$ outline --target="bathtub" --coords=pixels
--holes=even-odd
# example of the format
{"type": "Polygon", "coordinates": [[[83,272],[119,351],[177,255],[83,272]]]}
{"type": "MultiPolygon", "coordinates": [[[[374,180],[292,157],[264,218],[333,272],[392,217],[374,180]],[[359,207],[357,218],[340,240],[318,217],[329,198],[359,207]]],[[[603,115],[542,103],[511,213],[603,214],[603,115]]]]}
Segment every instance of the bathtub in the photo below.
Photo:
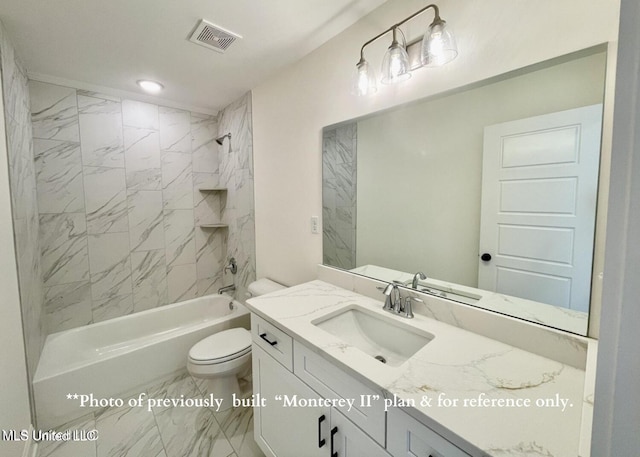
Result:
{"type": "Polygon", "coordinates": [[[242,304],[225,295],[209,295],[49,335],[45,342],[33,383],[36,410],[39,429],[47,429],[58,426],[98,409],[86,406],[81,408],[79,399],[67,399],[67,394],[92,395],[96,398],[122,398],[126,400],[125,395],[138,393],[138,389],[186,368],[187,355],[190,347],[200,340],[219,331],[235,327],[249,328],[250,323],[249,312],[242,304]]]}

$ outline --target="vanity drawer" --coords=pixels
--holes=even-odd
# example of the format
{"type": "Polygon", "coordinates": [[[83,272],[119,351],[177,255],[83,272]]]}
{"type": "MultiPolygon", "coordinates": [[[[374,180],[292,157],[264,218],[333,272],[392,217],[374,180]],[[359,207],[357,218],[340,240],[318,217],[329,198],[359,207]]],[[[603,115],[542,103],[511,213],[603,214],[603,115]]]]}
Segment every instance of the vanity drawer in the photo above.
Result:
{"type": "Polygon", "coordinates": [[[387,451],[396,457],[412,457],[416,456],[433,457],[472,457],[454,445],[417,420],[398,408],[391,407],[388,412],[387,435],[387,451]]]}
{"type": "Polygon", "coordinates": [[[253,342],[274,358],[290,371],[293,371],[293,341],[291,337],[267,321],[252,313],[251,316],[251,332],[253,342]]]}
{"type": "Polygon", "coordinates": [[[338,399],[355,400],[352,408],[336,406],[339,411],[383,447],[385,446],[385,429],[386,415],[384,411],[384,406],[382,392],[374,390],[350,376],[334,365],[296,341],[294,341],[294,373],[309,386],[324,398],[331,399],[338,399]],[[370,406],[363,406],[361,398],[372,398],[366,395],[378,395],[380,400],[372,401],[370,406]]]}

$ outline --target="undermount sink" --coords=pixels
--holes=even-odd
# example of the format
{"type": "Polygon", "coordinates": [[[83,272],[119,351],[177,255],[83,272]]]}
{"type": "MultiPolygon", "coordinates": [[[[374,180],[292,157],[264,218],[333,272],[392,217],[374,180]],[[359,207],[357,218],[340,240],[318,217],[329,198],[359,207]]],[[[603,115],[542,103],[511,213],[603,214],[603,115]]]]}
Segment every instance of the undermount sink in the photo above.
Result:
{"type": "Polygon", "coordinates": [[[383,316],[356,305],[352,305],[312,321],[312,324],[341,339],[346,343],[356,347],[372,357],[391,366],[399,366],[432,340],[434,335],[402,323],[397,317],[389,316],[383,316]]]}

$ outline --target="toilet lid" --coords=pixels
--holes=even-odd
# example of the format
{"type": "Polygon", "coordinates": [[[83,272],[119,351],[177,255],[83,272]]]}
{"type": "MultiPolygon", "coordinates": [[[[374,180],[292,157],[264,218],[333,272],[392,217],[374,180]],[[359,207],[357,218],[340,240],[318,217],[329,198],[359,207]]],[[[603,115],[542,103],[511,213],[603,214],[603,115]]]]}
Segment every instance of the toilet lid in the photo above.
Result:
{"type": "Polygon", "coordinates": [[[195,361],[211,361],[219,359],[230,359],[238,357],[249,352],[251,348],[251,336],[250,332],[243,328],[234,328],[217,333],[202,340],[194,345],[189,352],[189,357],[195,361]]]}

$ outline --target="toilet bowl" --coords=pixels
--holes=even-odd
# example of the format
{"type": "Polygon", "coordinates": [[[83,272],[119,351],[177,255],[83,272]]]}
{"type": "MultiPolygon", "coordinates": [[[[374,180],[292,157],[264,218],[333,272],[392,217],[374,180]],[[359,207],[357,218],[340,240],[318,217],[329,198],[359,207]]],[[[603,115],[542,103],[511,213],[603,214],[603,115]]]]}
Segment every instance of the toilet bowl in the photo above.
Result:
{"type": "Polygon", "coordinates": [[[251,361],[251,336],[249,331],[243,328],[234,328],[217,333],[198,342],[190,349],[187,364],[187,369],[192,376],[207,380],[207,389],[214,397],[222,400],[221,409],[226,409],[232,406],[233,393],[240,397],[240,388],[237,375],[247,372],[251,361]]]}
{"type": "MultiPolygon", "coordinates": [[[[207,390],[214,398],[223,400],[220,410],[225,410],[233,406],[232,400],[235,393],[238,398],[242,395],[238,378],[249,373],[251,363],[251,333],[244,328],[233,328],[212,335],[198,342],[188,351],[187,370],[194,377],[204,379],[207,386],[207,390]]],[[[264,278],[248,285],[249,296],[258,296],[284,288],[284,286],[264,278]]]]}

